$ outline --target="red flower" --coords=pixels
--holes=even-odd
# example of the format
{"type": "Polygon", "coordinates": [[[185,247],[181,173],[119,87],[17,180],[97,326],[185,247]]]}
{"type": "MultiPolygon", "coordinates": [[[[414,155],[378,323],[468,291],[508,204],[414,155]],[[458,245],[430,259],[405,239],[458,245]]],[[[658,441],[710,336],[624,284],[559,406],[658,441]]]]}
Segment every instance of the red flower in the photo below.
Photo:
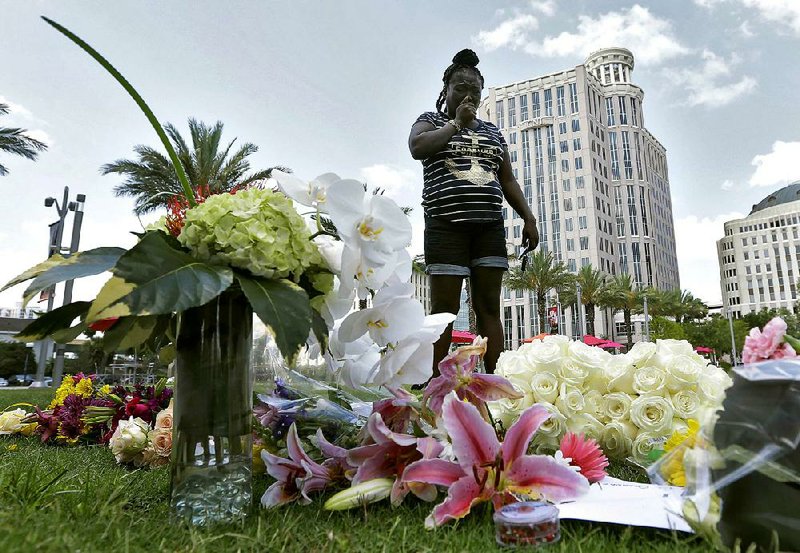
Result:
{"type": "Polygon", "coordinates": [[[112,317],[99,320],[89,324],[89,329],[98,332],[104,332],[116,324],[120,317],[112,317]]]}
{"type": "Polygon", "coordinates": [[[585,438],[583,434],[577,435],[568,431],[561,441],[560,450],[564,458],[571,458],[570,465],[580,467],[580,472],[591,483],[597,482],[603,479],[606,475],[605,468],[609,464],[608,460],[595,440],[590,438],[585,438]]]}

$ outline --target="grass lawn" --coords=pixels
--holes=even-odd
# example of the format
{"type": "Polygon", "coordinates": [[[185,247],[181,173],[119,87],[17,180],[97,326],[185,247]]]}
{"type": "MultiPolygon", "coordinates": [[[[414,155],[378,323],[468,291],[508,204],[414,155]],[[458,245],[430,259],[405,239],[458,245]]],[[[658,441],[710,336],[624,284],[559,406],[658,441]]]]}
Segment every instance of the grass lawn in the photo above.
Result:
{"type": "MultiPolygon", "coordinates": [[[[483,506],[461,522],[428,532],[422,524],[432,506],[411,499],[395,510],[385,503],[345,512],[326,512],[319,499],[309,506],[294,505],[271,511],[255,508],[252,516],[242,523],[199,530],[169,522],[169,467],[147,470],[133,470],[117,466],[109,449],[101,446],[69,448],[40,445],[37,437],[21,438],[0,437],[0,552],[190,551],[195,552],[250,551],[347,552],[408,551],[413,552],[496,551],[491,511],[483,506]]],[[[685,534],[601,524],[562,521],[562,542],[548,547],[544,551],[589,553],[645,552],[674,553],[710,551],[708,546],[697,538],[685,534]]],[[[53,390],[0,390],[0,410],[15,402],[48,404],[53,390]]],[[[256,498],[260,498],[269,481],[264,477],[255,478],[256,498]]],[[[623,467],[615,475],[629,478],[638,476],[623,467]]]]}

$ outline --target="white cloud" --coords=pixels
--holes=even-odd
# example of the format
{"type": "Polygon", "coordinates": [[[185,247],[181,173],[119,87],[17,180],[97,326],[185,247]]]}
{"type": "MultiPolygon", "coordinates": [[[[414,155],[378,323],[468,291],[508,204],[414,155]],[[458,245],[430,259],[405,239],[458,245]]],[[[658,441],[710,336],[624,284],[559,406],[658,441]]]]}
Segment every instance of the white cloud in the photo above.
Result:
{"type": "Polygon", "coordinates": [[[720,189],[724,191],[728,191],[732,189],[734,185],[733,181],[727,179],[720,185],[720,189]]]}
{"type": "Polygon", "coordinates": [[[755,36],[755,32],[751,30],[749,21],[745,20],[741,24],[738,29],[741,35],[745,38],[751,38],[755,36]]]}
{"type": "Polygon", "coordinates": [[[557,8],[555,0],[532,0],[530,3],[531,8],[535,11],[539,12],[546,16],[551,17],[556,13],[557,8]]]}
{"type": "Polygon", "coordinates": [[[749,180],[749,184],[754,187],[773,187],[782,186],[800,179],[800,142],[790,142],[776,141],[772,146],[772,151],[766,154],[756,155],[751,162],[756,168],[749,180]]]}
{"type": "Polygon", "coordinates": [[[360,169],[361,179],[366,182],[370,190],[377,187],[383,189],[386,196],[392,198],[400,207],[411,207],[413,212],[409,215],[412,226],[412,242],[409,249],[412,256],[423,252],[424,232],[424,214],[421,206],[422,188],[422,175],[417,171],[401,166],[382,164],[377,164],[360,169]]]}
{"type": "Polygon", "coordinates": [[[658,63],[688,53],[689,49],[681,44],[673,33],[671,22],[652,15],[647,8],[637,4],[626,10],[602,14],[595,18],[585,15],[578,16],[579,22],[575,32],[563,32],[554,36],[548,36],[539,41],[529,41],[525,46],[525,51],[533,56],[548,57],[586,55],[603,47],[622,46],[633,51],[638,62],[645,65],[658,63]]]}
{"type": "Polygon", "coordinates": [[[693,215],[677,219],[675,225],[676,248],[680,273],[681,287],[690,291],[697,297],[708,303],[719,303],[721,298],[716,241],[724,237],[724,223],[734,219],[743,218],[743,214],[734,212],[710,216],[698,217],[693,215]]]}
{"type": "Polygon", "coordinates": [[[747,76],[732,80],[732,68],[740,63],[739,58],[734,54],[727,60],[709,50],[704,50],[702,54],[702,64],[698,67],[687,68],[670,72],[674,82],[684,87],[688,93],[686,103],[693,106],[704,105],[711,107],[718,107],[726,105],[738,98],[754,91],[759,84],[754,78],[747,76]]]}
{"type": "Polygon", "coordinates": [[[0,96],[0,104],[6,104],[9,109],[9,115],[15,115],[24,118],[28,119],[32,119],[33,117],[32,113],[25,107],[20,104],[11,101],[3,96],[0,96]]]}
{"type": "Polygon", "coordinates": [[[789,26],[796,34],[800,35],[800,2],[797,0],[738,0],[745,6],[756,9],[762,17],[768,21],[777,23],[789,26]]]}
{"type": "Polygon", "coordinates": [[[717,5],[725,2],[729,0],[694,0],[694,3],[699,6],[707,8],[712,8],[717,5]]]}
{"type": "Polygon", "coordinates": [[[495,28],[489,31],[480,31],[477,36],[473,38],[474,42],[488,51],[491,51],[503,47],[509,47],[512,49],[516,49],[525,45],[527,41],[527,32],[538,29],[538,20],[535,16],[528,14],[522,14],[502,22],[495,28]]]}

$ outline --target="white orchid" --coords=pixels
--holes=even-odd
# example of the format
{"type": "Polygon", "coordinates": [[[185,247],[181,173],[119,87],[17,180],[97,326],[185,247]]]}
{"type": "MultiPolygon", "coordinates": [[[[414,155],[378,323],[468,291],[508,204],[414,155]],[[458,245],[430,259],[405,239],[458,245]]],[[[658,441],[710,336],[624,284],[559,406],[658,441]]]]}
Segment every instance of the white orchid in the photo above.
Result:
{"type": "MultiPolygon", "coordinates": [[[[300,204],[305,206],[314,208],[323,213],[327,213],[327,200],[329,188],[334,184],[342,181],[339,176],[333,173],[325,173],[319,176],[307,183],[291,174],[278,170],[273,170],[271,174],[271,180],[275,181],[282,192],[291,199],[300,204]]],[[[357,181],[350,181],[352,182],[363,188],[363,185],[357,181]]]]}
{"type": "Polygon", "coordinates": [[[353,341],[368,332],[370,336],[380,347],[385,347],[390,343],[395,343],[403,339],[422,326],[425,318],[424,309],[419,302],[411,297],[414,291],[413,285],[409,283],[400,283],[386,286],[378,291],[373,299],[373,308],[363,309],[352,313],[345,318],[341,325],[339,333],[339,339],[345,341],[353,341]]]}

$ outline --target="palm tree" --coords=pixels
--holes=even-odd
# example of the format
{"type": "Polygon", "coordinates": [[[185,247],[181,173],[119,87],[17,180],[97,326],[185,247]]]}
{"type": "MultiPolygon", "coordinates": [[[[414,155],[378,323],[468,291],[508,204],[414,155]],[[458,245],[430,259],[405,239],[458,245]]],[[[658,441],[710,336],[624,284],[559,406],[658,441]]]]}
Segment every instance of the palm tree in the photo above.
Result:
{"type": "Polygon", "coordinates": [[[581,303],[585,306],[587,327],[586,332],[591,335],[595,335],[595,307],[602,304],[602,291],[604,289],[608,276],[595,268],[590,264],[585,266],[581,267],[574,279],[565,290],[562,296],[562,302],[566,304],[576,304],[577,300],[577,293],[576,284],[579,284],[581,288],[581,303]]]}
{"type": "Polygon", "coordinates": [[[530,254],[530,262],[523,273],[521,265],[511,268],[505,277],[505,286],[512,290],[529,290],[535,293],[540,323],[545,321],[545,306],[546,296],[550,289],[555,289],[559,296],[569,285],[574,277],[568,270],[564,262],[554,260],[552,252],[544,252],[540,250],[530,254]]]}
{"type": "MultiPolygon", "coordinates": [[[[223,125],[219,120],[212,127],[190,117],[188,121],[192,143],[190,147],[175,127],[168,123],[163,127],[173,144],[193,189],[208,186],[212,194],[246,187],[267,179],[276,167],[250,173],[250,164],[246,157],[258,151],[258,146],[247,142],[232,152],[236,138],[225,145],[221,144],[223,125]]],[[[138,145],[133,148],[139,159],[135,160],[121,159],[101,167],[102,174],[117,173],[127,178],[113,189],[117,196],[128,196],[136,198],[134,211],[138,216],[166,206],[172,197],[183,196],[183,191],[169,158],[156,149],[145,145],[138,145]]]]}
{"type": "Polygon", "coordinates": [[[632,282],[629,274],[621,274],[613,277],[604,288],[601,294],[602,298],[602,304],[610,307],[615,311],[622,311],[627,333],[627,347],[629,351],[633,343],[632,336],[631,315],[634,311],[638,310],[641,303],[641,292],[635,289],[632,282]]]}
{"type": "MultiPolygon", "coordinates": [[[[47,145],[42,142],[25,135],[26,129],[14,128],[0,127],[0,151],[20,156],[30,160],[36,160],[38,153],[47,149],[47,145]]],[[[4,115],[9,113],[10,109],[7,104],[0,103],[0,115],[4,115]]],[[[7,168],[0,163],[0,176],[4,176],[8,174],[7,168]]]]}

